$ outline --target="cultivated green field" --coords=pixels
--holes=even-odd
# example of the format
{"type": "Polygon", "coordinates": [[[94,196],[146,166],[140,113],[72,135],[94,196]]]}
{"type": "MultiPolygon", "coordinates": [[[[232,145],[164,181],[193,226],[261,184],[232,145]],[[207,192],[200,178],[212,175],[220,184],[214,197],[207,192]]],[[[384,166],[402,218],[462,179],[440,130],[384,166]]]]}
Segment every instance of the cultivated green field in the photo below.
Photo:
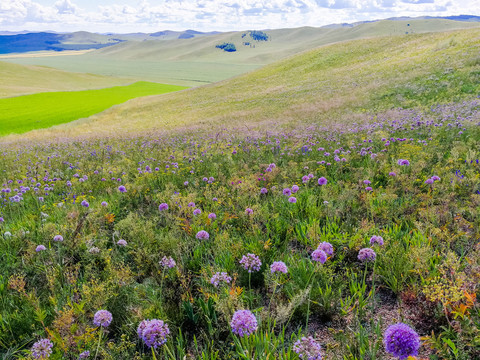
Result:
{"type": "Polygon", "coordinates": [[[185,87],[146,82],[137,82],[127,86],[119,86],[96,90],[41,93],[30,95],[0,99],[0,135],[25,133],[31,130],[49,127],[96,114],[112,106],[126,101],[133,98],[157,94],[162,94],[185,89],[185,87]]]}
{"type": "Polygon", "coordinates": [[[406,21],[393,21],[385,20],[348,27],[324,27],[320,28],[306,27],[290,29],[264,30],[270,37],[269,41],[255,42],[247,36],[243,38],[244,31],[224,33],[190,39],[135,41],[130,41],[77,56],[60,56],[39,57],[29,56],[9,57],[3,60],[24,64],[42,65],[75,72],[84,72],[112,76],[127,76],[142,80],[190,86],[204,85],[233,77],[275,62],[281,59],[328,44],[360,39],[384,36],[393,36],[397,37],[428,32],[439,32],[458,29],[478,28],[480,24],[439,19],[414,19],[406,21]],[[215,45],[230,41],[236,45],[237,52],[228,53],[215,48],[215,45]],[[251,46],[242,45],[246,41],[251,42],[251,46]]]}

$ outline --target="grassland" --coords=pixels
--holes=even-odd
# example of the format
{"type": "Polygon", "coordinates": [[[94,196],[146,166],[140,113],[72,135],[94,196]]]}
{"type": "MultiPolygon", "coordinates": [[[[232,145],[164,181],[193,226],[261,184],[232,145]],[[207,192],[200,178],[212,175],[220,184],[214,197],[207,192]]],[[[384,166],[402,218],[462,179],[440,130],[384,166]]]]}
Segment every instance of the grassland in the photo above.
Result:
{"type": "Polygon", "coordinates": [[[40,92],[82,90],[109,87],[120,85],[125,85],[132,82],[132,79],[118,78],[91,74],[77,73],[73,73],[40,66],[24,66],[0,61],[0,71],[1,75],[0,90],[0,98],[5,97],[22,95],[40,92]]]}
{"type": "Polygon", "coordinates": [[[379,359],[480,360],[480,241],[480,162],[478,144],[480,136],[480,28],[445,33],[365,39],[322,47],[221,83],[148,98],[133,99],[90,118],[24,134],[0,137],[0,358],[7,360],[47,359],[220,360],[358,360],[379,359]]]}
{"type": "Polygon", "coordinates": [[[139,131],[212,128],[233,127],[264,128],[266,123],[271,128],[318,122],[326,124],[340,122],[345,119],[352,121],[364,121],[372,112],[382,111],[401,106],[408,107],[425,106],[444,101],[457,100],[478,94],[479,90],[480,62],[478,58],[480,29],[472,29],[441,33],[367,39],[325,46],[281,61],[245,75],[218,83],[160,97],[133,100],[85,120],[66,125],[53,131],[40,132],[39,136],[47,132],[51,136],[74,136],[78,134],[110,134],[120,128],[139,131]]]}
{"type": "Polygon", "coordinates": [[[132,41],[123,43],[79,56],[21,57],[7,59],[20,64],[31,64],[42,65],[75,72],[85,72],[111,76],[128,76],[145,80],[189,86],[197,86],[230,78],[275,62],[281,59],[324,45],[357,39],[385,36],[403,36],[407,32],[411,34],[466,28],[477,28],[480,24],[436,19],[429,20],[383,21],[361,24],[353,27],[319,28],[308,27],[293,29],[267,30],[271,40],[264,42],[252,42],[252,47],[242,45],[248,38],[242,38],[243,32],[233,32],[182,40],[132,41]],[[232,54],[215,49],[215,45],[224,42],[233,42],[238,50],[232,54]]]}
{"type": "Polygon", "coordinates": [[[36,129],[45,128],[93,115],[115,105],[126,101],[132,98],[166,93],[185,89],[179,86],[145,82],[137,82],[127,86],[119,86],[95,90],[41,93],[0,99],[0,135],[24,133],[36,129]]]}

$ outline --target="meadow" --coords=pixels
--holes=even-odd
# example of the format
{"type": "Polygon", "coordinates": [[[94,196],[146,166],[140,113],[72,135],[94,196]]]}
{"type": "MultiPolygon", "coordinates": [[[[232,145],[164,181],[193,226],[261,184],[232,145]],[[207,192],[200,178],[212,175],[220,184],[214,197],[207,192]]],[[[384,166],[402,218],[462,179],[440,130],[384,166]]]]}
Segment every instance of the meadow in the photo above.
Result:
{"type": "Polygon", "coordinates": [[[118,86],[94,90],[51,92],[46,92],[7,98],[0,98],[0,135],[19,134],[27,132],[31,130],[45,128],[83,118],[93,115],[113,106],[133,98],[177,91],[185,89],[185,87],[147,82],[136,82],[126,86],[118,86]]]}
{"type": "Polygon", "coordinates": [[[30,142],[2,148],[1,206],[0,350],[4,359],[46,358],[57,359],[391,359],[416,354],[418,359],[475,359],[480,357],[479,330],[480,313],[476,297],[479,277],[480,173],[478,152],[480,101],[472,99],[458,104],[439,105],[426,112],[401,109],[378,116],[369,123],[300,127],[295,131],[252,135],[241,130],[195,134],[156,135],[53,142],[41,145],[30,142]],[[422,339],[414,339],[392,357],[385,351],[385,328],[399,322],[407,323],[422,339]]]}
{"type": "Polygon", "coordinates": [[[0,139],[0,357],[6,360],[59,359],[170,359],[394,360],[480,360],[480,307],[477,300],[480,271],[480,92],[479,29],[452,32],[360,40],[322,47],[221,83],[127,102],[88,119],[0,139]]]}

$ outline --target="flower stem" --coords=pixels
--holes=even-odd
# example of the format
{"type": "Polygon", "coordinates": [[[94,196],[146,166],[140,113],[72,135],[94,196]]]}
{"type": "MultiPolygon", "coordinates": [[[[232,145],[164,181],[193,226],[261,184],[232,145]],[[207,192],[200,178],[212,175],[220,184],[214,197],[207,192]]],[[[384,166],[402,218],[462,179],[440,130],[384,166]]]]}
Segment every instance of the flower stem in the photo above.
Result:
{"type": "Polygon", "coordinates": [[[97,346],[96,352],[94,360],[98,359],[97,358],[98,353],[100,344],[101,342],[101,340],[103,332],[103,327],[100,327],[100,331],[99,340],[97,346]]]}

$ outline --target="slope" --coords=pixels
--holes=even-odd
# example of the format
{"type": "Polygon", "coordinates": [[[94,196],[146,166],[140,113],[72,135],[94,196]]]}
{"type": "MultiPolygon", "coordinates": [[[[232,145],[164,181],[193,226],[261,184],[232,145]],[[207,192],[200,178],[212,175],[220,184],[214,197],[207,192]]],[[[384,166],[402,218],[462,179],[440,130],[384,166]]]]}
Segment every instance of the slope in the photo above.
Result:
{"type": "Polygon", "coordinates": [[[100,88],[131,83],[131,79],[123,79],[90,74],[73,73],[49,68],[34,66],[25,66],[3,62],[0,62],[0,71],[2,79],[0,83],[0,97],[14,96],[40,92],[78,90],[100,88]]]}
{"type": "Polygon", "coordinates": [[[321,47],[267,66],[257,71],[215,84],[161,96],[133,100],[85,120],[29,135],[33,137],[42,136],[47,133],[51,136],[101,136],[136,131],[158,131],[199,130],[214,131],[219,129],[245,126],[251,129],[267,130],[280,126],[292,127],[312,123],[330,123],[345,120],[349,122],[364,121],[368,118],[367,114],[400,106],[410,107],[427,106],[474,96],[480,94],[480,29],[359,40],[321,47]]]}
{"type": "Polygon", "coordinates": [[[187,39],[125,42],[78,56],[55,56],[39,58],[10,58],[9,61],[25,64],[45,65],[70,71],[86,72],[117,76],[128,76],[151,81],[191,86],[220,81],[252,70],[286,57],[327,44],[364,38],[383,36],[401,36],[429,32],[478,27],[479,23],[464,22],[441,19],[410,19],[399,21],[379,21],[349,26],[314,28],[308,27],[292,29],[264,30],[269,36],[269,41],[254,41],[248,36],[242,37],[246,32],[232,32],[187,39]],[[236,45],[237,51],[229,53],[216,49],[215,45],[230,41],[236,45]]]}

